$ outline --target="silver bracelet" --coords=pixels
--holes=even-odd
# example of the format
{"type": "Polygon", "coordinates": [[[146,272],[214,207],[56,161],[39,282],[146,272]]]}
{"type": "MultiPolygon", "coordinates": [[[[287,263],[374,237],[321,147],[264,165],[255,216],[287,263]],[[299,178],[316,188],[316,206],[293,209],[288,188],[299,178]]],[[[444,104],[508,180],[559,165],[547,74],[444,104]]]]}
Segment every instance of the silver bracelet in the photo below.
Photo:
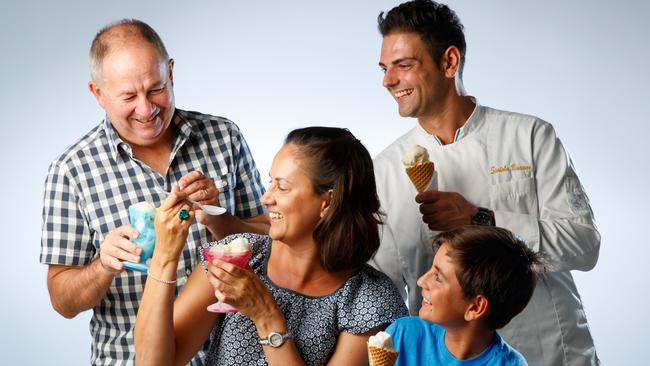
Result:
{"type": "Polygon", "coordinates": [[[161,283],[169,285],[174,285],[177,283],[177,279],[171,280],[165,280],[157,277],[148,272],[148,277],[149,277],[161,283]]]}

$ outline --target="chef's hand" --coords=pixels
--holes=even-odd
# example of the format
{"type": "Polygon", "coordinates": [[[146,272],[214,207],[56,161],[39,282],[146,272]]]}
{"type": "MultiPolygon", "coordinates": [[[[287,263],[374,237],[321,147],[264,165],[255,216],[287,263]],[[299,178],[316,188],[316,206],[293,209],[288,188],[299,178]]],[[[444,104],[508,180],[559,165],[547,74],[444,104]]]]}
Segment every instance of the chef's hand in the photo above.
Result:
{"type": "Polygon", "coordinates": [[[460,194],[456,192],[446,192],[435,190],[430,190],[418,194],[415,198],[416,202],[420,204],[419,208],[422,215],[422,219],[432,231],[446,231],[455,229],[462,226],[471,224],[471,218],[478,212],[478,208],[470,203],[460,194]]]}

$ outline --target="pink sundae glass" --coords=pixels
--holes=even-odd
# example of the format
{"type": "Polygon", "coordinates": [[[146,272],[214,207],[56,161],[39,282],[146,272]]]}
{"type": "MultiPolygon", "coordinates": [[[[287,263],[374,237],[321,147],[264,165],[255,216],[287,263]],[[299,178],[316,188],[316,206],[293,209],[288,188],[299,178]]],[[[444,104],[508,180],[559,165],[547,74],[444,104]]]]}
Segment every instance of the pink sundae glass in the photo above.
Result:
{"type": "MultiPolygon", "coordinates": [[[[232,241],[226,245],[216,245],[210,248],[206,248],[202,249],[202,253],[207,263],[211,263],[215,258],[225,262],[231,263],[239,267],[244,268],[248,266],[248,262],[252,254],[250,247],[250,245],[246,239],[240,237],[232,241]]],[[[238,310],[234,307],[225,303],[217,302],[206,307],[208,311],[217,313],[238,312],[238,310]]]]}

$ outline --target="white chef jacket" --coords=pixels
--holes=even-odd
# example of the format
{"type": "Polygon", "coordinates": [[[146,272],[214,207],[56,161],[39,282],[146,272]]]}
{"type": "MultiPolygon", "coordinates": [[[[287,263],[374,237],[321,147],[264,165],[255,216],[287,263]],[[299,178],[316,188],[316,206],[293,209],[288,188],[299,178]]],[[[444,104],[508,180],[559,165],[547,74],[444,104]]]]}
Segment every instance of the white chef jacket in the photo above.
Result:
{"type": "Polygon", "coordinates": [[[509,229],[526,241],[531,249],[543,253],[552,266],[549,272],[542,275],[528,307],[499,332],[505,340],[523,354],[530,365],[599,365],[581,300],[569,270],[588,271],[594,267],[598,258],[600,239],[588,200],[567,153],[551,125],[535,117],[488,108],[477,104],[473,113],[457,133],[454,143],[442,145],[436,137],[427,133],[419,124],[382,151],[374,160],[378,194],[385,215],[380,248],[370,263],[388,275],[402,292],[412,314],[416,315],[421,305],[421,292],[415,281],[431,267],[433,259],[432,239],[436,232],[430,231],[424,223],[414,198],[417,192],[406,174],[401,158],[415,143],[427,148],[437,173],[437,188],[442,191],[456,191],[475,206],[486,207],[494,211],[497,226],[509,229]]]}

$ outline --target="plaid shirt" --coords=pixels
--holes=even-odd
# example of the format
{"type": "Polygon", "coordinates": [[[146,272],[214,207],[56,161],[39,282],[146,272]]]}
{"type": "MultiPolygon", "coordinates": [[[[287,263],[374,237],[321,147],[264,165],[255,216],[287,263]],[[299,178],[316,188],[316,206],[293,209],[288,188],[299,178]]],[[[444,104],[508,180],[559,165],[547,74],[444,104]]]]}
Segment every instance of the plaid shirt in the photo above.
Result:
{"type": "MultiPolygon", "coordinates": [[[[170,165],[167,174],[163,176],[133,157],[130,146],[119,137],[107,119],[70,147],[50,165],[45,185],[40,263],[73,266],[85,266],[99,255],[99,247],[107,235],[116,228],[129,222],[127,207],[143,200],[159,206],[164,199],[155,188],[160,187],[169,192],[182,176],[196,169],[214,179],[219,191],[219,204],[227,209],[229,213],[243,218],[255,216],[266,212],[260,200],[264,190],[256,167],[248,147],[237,126],[227,119],[176,109],[173,121],[178,131],[172,150],[170,165]]],[[[133,365],[134,358],[133,328],[146,278],[145,274],[127,270],[116,276],[102,300],[94,309],[89,328],[93,338],[91,364],[108,364],[133,365]]],[[[191,227],[186,247],[179,262],[177,273],[177,294],[198,262],[197,248],[202,243],[212,240],[208,231],[195,223],[191,227]]],[[[201,365],[205,353],[201,351],[192,363],[201,365]]]]}

